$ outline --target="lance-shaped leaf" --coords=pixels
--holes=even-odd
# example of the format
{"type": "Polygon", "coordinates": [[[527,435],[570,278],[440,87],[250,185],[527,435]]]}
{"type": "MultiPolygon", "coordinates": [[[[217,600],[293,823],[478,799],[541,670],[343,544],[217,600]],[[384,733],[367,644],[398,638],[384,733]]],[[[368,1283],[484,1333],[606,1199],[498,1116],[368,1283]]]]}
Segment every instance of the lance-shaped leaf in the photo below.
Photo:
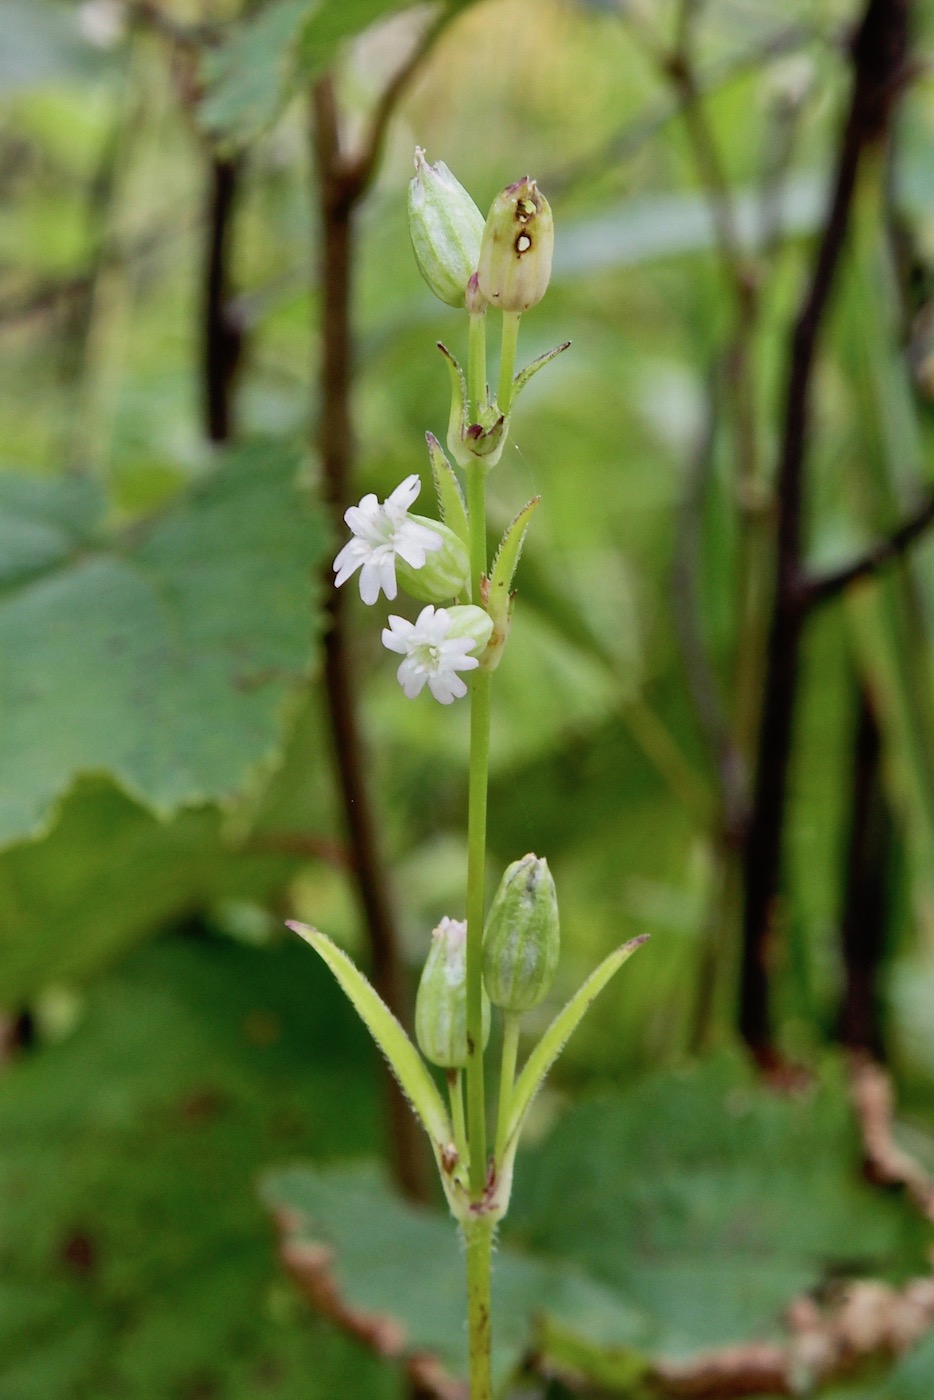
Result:
{"type": "Polygon", "coordinates": [[[428,1134],[440,1163],[442,1154],[453,1139],[453,1129],[441,1096],[416,1048],[399,1022],[351,959],[327,937],[311,927],[295,921],[288,921],[288,926],[313,948],[328,966],[382,1052],[428,1134]]]}
{"type": "Polygon", "coordinates": [[[515,375],[513,383],[513,405],[522,391],[540,369],[570,347],[571,341],[562,343],[539,356],[515,375]]]}
{"type": "Polygon", "coordinates": [[[488,607],[495,624],[507,617],[511,587],[532,513],[542,499],[538,495],[529,501],[512,521],[505,531],[495,558],[490,577],[488,607]]]}
{"type": "Polygon", "coordinates": [[[453,468],[435,436],[428,431],[426,438],[437,497],[442,520],[457,535],[469,551],[470,545],[468,516],[462,491],[453,468]]]}
{"type": "Polygon", "coordinates": [[[647,941],[649,935],[641,935],[621,946],[609,955],[590,975],[560,1013],[556,1016],[529,1057],[516,1083],[513,1093],[507,1136],[507,1155],[514,1150],[527,1111],[553,1064],[596,997],[637,948],[647,941]]]}
{"type": "Polygon", "coordinates": [[[463,371],[458,361],[440,340],[436,345],[445,358],[451,381],[451,403],[447,436],[448,448],[458,465],[464,467],[471,461],[471,455],[463,445],[462,436],[466,419],[467,389],[463,371]]]}

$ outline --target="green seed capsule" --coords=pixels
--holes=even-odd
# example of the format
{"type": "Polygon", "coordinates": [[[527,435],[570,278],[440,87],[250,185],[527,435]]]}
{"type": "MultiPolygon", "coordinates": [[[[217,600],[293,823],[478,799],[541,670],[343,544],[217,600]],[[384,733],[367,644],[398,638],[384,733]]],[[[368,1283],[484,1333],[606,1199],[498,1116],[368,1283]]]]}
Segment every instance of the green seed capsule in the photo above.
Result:
{"type": "Polygon", "coordinates": [[[483,216],[471,197],[443,162],[427,164],[422,148],[417,148],[415,154],[415,175],[409,184],[408,207],[410,236],[419,270],[431,290],[446,304],[463,309],[469,280],[476,271],[484,225],[483,216]]]}
{"type": "MultiPolygon", "coordinates": [[[[431,947],[423,970],[416,998],[415,1019],[416,1037],[422,1052],[429,1061],[443,1068],[458,1069],[465,1067],[468,1059],[466,987],[466,946],[467,924],[444,917],[433,932],[431,947]]],[[[490,1004],[484,992],[482,999],[483,1048],[485,1048],[490,1032],[490,1004]]]]}
{"type": "Polygon", "coordinates": [[[469,578],[469,558],[466,548],[455,532],[439,521],[413,515],[412,520],[434,532],[442,538],[442,549],[426,552],[424,565],[416,570],[398,555],[395,563],[397,580],[403,589],[411,596],[422,601],[436,604],[451,601],[466,590],[469,578]]]}
{"type": "Polygon", "coordinates": [[[517,1013],[529,1010],[544,1000],[553,982],[557,967],[560,943],[558,907],[554,882],[545,859],[529,854],[507,868],[488,915],[483,946],[483,969],[485,985],[492,1003],[507,1011],[517,1013]]]}
{"type": "Polygon", "coordinates": [[[525,312],[542,299],[550,280],[554,239],[552,213],[548,202],[538,189],[535,181],[525,177],[501,192],[493,202],[483,232],[478,269],[479,290],[489,303],[507,312],[525,312]]]}

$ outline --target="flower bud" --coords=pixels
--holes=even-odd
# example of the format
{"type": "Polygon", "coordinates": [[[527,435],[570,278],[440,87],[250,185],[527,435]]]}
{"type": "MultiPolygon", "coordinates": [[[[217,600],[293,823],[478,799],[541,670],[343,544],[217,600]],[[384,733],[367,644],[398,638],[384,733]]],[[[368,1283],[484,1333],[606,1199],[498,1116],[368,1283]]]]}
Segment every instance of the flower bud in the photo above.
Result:
{"type": "Polygon", "coordinates": [[[500,193],[493,202],[483,230],[478,269],[479,289],[488,302],[507,312],[525,312],[542,299],[550,281],[553,247],[553,221],[550,206],[538,189],[535,181],[525,177],[500,193]]]}
{"type": "Polygon", "coordinates": [[[477,656],[482,656],[490,640],[493,629],[493,620],[483,608],[470,604],[451,607],[447,609],[449,624],[447,635],[449,639],[467,637],[473,641],[472,653],[477,656]]]}
{"type": "MultiPolygon", "coordinates": [[[[466,949],[467,923],[445,917],[433,931],[432,942],[422,974],[416,998],[415,1019],[416,1037],[421,1051],[429,1061],[443,1068],[462,1069],[468,1060],[466,988],[466,949]]],[[[490,1005],[484,991],[482,998],[483,1047],[485,1048],[490,1032],[490,1005]]]]}
{"type": "Polygon", "coordinates": [[[409,184],[408,207],[410,236],[418,267],[425,281],[438,298],[449,305],[463,309],[468,282],[476,270],[484,227],[483,217],[473,200],[444,163],[427,164],[422,148],[415,148],[415,175],[409,184]]]}
{"type": "Polygon", "coordinates": [[[424,517],[414,515],[410,518],[418,524],[434,531],[442,539],[442,548],[425,554],[425,563],[416,570],[400,556],[396,558],[396,577],[401,587],[411,596],[419,600],[436,604],[450,601],[466,590],[469,577],[469,558],[466,548],[455,532],[441,522],[424,517]]]}
{"type": "Polygon", "coordinates": [[[559,953],[559,919],[555,886],[545,859],[529,854],[507,868],[488,915],[483,944],[483,971],[485,984],[492,1003],[510,1012],[524,1012],[538,1005],[548,994],[556,972],[559,953]]]}

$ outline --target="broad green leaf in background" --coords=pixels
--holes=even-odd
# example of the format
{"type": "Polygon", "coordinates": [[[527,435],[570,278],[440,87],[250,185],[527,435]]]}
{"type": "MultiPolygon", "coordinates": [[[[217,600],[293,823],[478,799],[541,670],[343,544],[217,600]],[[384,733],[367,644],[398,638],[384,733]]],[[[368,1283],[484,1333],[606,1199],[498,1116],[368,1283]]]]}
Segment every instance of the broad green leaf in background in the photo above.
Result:
{"type": "Polygon", "coordinates": [[[42,841],[24,841],[0,853],[0,1008],[25,1005],[50,984],[72,983],[98,973],[136,944],[172,920],[204,913],[224,901],[266,902],[284,886],[295,867],[295,859],[245,849],[225,839],[223,816],[216,807],[187,810],[168,820],[160,820],[103,779],[81,781],[64,801],[56,825],[42,841]]]}
{"type": "MultiPolygon", "coordinates": [[[[262,1195],[271,1210],[288,1218],[287,1240],[295,1244],[324,1244],[333,1251],[329,1268],[341,1304],[351,1313],[385,1320],[387,1335],[398,1335],[398,1355],[428,1354],[437,1358],[450,1375],[463,1375],[466,1370],[464,1255],[455,1225],[447,1214],[403,1202],[390,1188],[382,1171],[374,1164],[361,1163],[338,1171],[303,1166],[270,1173],[263,1180],[262,1195]]],[[[564,1261],[536,1257],[513,1250],[500,1241],[494,1268],[494,1375],[500,1384],[517,1369],[537,1330],[537,1320],[554,1312],[591,1336],[600,1333],[617,1348],[636,1347],[646,1328],[645,1319],[606,1289],[564,1261]]],[[[644,1365],[636,1348],[631,1368],[637,1373],[644,1365]]]]}
{"type": "Polygon", "coordinates": [[[324,531],[296,480],[298,454],[282,446],[254,444],[231,456],[160,520],[121,541],[110,541],[102,528],[103,499],[90,483],[27,480],[0,474],[0,539],[14,542],[3,567],[0,618],[0,844],[35,833],[48,823],[53,806],[79,774],[102,772],[163,816],[191,803],[232,800],[281,749],[286,703],[299,694],[310,670],[316,624],[310,576],[323,548],[324,531]]]}
{"type": "Polygon", "coordinates": [[[925,1248],[931,1230],[906,1203],[870,1188],[862,1177],[861,1152],[842,1074],[832,1069],[808,1093],[781,1097],[759,1086],[752,1071],[732,1055],[722,1055],[695,1069],[655,1076],[623,1097],[592,1102],[568,1114],[544,1145],[519,1164],[510,1231],[535,1249],[569,1259],[652,1315],[655,1347],[667,1356],[684,1356],[706,1348],[778,1335],[782,1312],[790,1299],[832,1277],[875,1275],[898,1278],[926,1271],[925,1248]]]}
{"type": "MultiPolygon", "coordinates": [[[[924,1270],[930,1228],[907,1203],[869,1187],[862,1178],[860,1149],[841,1074],[832,1066],[814,1089],[794,1098],[774,1096],[735,1056],[725,1055],[689,1072],[659,1074],[624,1095],[593,1102],[570,1112],[545,1142],[519,1159],[512,1211],[503,1223],[494,1276],[502,1378],[531,1347],[546,1361],[573,1361],[577,1369],[626,1396],[654,1358],[684,1357],[732,1343],[781,1337],[781,1315],[791,1299],[834,1278],[873,1275],[899,1279],[924,1270]]],[[[407,1350],[431,1352],[457,1374],[464,1369],[462,1257],[448,1220],[394,1201],[380,1175],[362,1168],[352,1175],[298,1167],[265,1178],[265,1202],[295,1221],[293,1239],[330,1246],[330,1275],[346,1308],[397,1321],[407,1350]]]]}
{"type": "Polygon", "coordinates": [[[275,120],[285,103],[296,89],[295,50],[301,25],[316,0],[277,0],[233,26],[220,48],[206,53],[203,63],[205,94],[199,109],[199,118],[205,129],[217,138],[235,143],[247,143],[275,120]]]}
{"type": "Polygon", "coordinates": [[[290,98],[321,75],[334,61],[341,45],[383,17],[407,7],[405,0],[343,0],[339,5],[322,0],[277,0],[232,26],[222,47],[205,55],[204,68],[206,90],[199,117],[206,130],[224,141],[247,144],[275,121],[290,98]]]}
{"type": "Polygon", "coordinates": [[[0,1390],[5,1400],[156,1400],[266,1400],[332,1400],[337,1396],[394,1400],[398,1393],[393,1374],[308,1315],[276,1269],[272,1238],[255,1197],[254,1176],[260,1165],[309,1153],[325,1157],[376,1148],[375,1059],[326,971],[284,932],[285,945],[249,950],[219,938],[156,942],[93,988],[78,1027],[62,1042],[27,1054],[5,1071],[0,1090],[0,1194],[5,1202],[0,1239],[0,1390]]]}

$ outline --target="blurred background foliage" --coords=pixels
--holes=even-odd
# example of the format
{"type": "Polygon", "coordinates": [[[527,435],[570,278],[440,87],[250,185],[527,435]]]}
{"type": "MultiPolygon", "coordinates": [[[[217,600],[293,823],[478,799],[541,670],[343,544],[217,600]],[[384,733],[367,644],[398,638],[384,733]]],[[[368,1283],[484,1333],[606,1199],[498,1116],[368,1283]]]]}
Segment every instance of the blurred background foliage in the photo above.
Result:
{"type": "MultiPolygon", "coordinates": [[[[852,73],[846,39],[863,8],[846,1],[493,0],[411,8],[383,0],[0,1],[0,994],[6,1052],[0,1091],[0,1398],[398,1396],[407,1381],[304,1307],[278,1267],[256,1180],[343,1252],[350,1305],[403,1316],[410,1340],[457,1372],[462,1339],[444,1306],[459,1264],[415,1235],[374,1167],[332,1163],[384,1150],[383,1084],[364,1034],[310,954],[288,942],[283,917],[307,918],[369,963],[321,687],[322,584],[336,536],[319,489],[320,235],[308,89],[332,73],[348,145],[361,138],[380,95],[438,12],[447,23],[399,98],[370,187],[356,209],[352,499],[424,468],[423,433],[447,424],[447,379],[435,339],[462,353],[464,325],[421,284],[408,246],[404,198],[415,144],[448,163],[484,209],[500,186],[529,170],[552,200],[558,231],[550,294],[523,323],[524,360],[567,338],[574,347],[525,391],[489,495],[497,523],[542,493],[522,567],[514,633],[496,684],[490,829],[493,872],[530,848],[548,856],[558,883],[565,941],[556,1002],[616,943],[647,930],[654,938],[582,1027],[538,1112],[539,1148],[520,1165],[516,1220],[503,1239],[503,1377],[536,1345],[563,1375],[635,1396],[646,1359],[779,1334],[783,1302],[853,1271],[899,1282],[922,1269],[928,1232],[915,1211],[864,1187],[837,1054],[854,960],[841,936],[853,904],[877,904],[866,1032],[842,1040],[886,1057],[900,1085],[903,1139],[930,1162],[934,1087],[934,544],[922,534],[896,566],[821,606],[804,631],[775,937],[768,947],[773,1062],[813,1068],[816,1085],[799,1102],[763,1089],[736,1053],[740,966],[737,841],[703,681],[713,681],[745,771],[753,769],[769,589],[749,552],[769,555],[790,331],[821,231],[852,73]],[[406,1293],[410,1256],[437,1274],[438,1317],[406,1293]],[[870,843],[852,856],[860,774],[874,787],[870,843]],[[373,1222],[397,1271],[371,1277],[373,1222]],[[657,1213],[658,1237],[639,1245],[639,1212],[657,1213]],[[681,1065],[700,1050],[716,1053],[686,1081],[681,1065]],[[299,1181],[281,1171],[300,1156],[317,1162],[299,1181]],[[681,23],[689,75],[670,62],[681,23]],[[591,1155],[589,1168],[565,1165],[566,1144],[591,1155]]],[[[818,571],[843,567],[927,499],[934,428],[934,24],[915,6],[914,57],[886,169],[862,177],[816,365],[807,462],[805,556],[818,571]]],[[[355,688],[406,981],[415,978],[432,924],[462,908],[467,711],[404,701],[370,618],[349,602],[355,688]]],[[[929,1339],[884,1382],[893,1400],[931,1395],[934,1357],[929,1339]]]]}

